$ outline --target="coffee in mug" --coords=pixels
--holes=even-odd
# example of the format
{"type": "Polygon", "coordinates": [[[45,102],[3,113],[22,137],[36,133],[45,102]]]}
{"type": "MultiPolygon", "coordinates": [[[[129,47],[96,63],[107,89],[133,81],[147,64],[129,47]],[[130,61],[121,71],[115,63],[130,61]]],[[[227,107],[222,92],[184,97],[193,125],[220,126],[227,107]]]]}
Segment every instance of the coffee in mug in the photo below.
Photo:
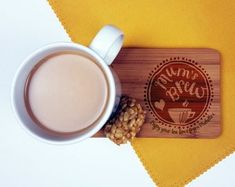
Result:
{"type": "Polygon", "coordinates": [[[88,127],[98,120],[106,106],[108,94],[109,93],[106,75],[96,61],[87,55],[80,52],[64,51],[66,52],[61,52],[50,55],[41,60],[35,66],[31,71],[27,79],[25,86],[25,101],[28,112],[36,124],[49,131],[62,134],[75,133],[88,127]]]}
{"type": "Polygon", "coordinates": [[[35,51],[24,60],[18,69],[12,83],[11,99],[13,111],[22,127],[31,135],[45,142],[59,144],[79,142],[92,136],[101,129],[117,106],[121,95],[121,87],[118,77],[109,65],[112,63],[120,50],[123,43],[123,31],[112,25],[106,25],[96,35],[88,47],[79,44],[68,42],[59,42],[47,45],[35,51]]]}

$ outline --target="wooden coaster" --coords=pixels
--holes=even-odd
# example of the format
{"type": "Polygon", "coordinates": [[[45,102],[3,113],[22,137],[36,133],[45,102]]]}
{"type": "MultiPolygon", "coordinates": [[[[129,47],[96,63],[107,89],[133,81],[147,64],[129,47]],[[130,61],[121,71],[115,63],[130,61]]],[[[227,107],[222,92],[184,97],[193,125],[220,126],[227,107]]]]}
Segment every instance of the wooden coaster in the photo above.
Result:
{"type": "MultiPolygon", "coordinates": [[[[137,99],[143,106],[147,113],[147,117],[146,121],[137,137],[174,137],[187,138],[215,138],[221,133],[220,94],[220,55],[216,50],[210,49],[167,49],[145,48],[123,48],[112,66],[118,75],[120,79],[122,87],[122,93],[129,96],[137,99]]],[[[104,137],[102,130],[95,135],[97,137],[104,137]]]]}

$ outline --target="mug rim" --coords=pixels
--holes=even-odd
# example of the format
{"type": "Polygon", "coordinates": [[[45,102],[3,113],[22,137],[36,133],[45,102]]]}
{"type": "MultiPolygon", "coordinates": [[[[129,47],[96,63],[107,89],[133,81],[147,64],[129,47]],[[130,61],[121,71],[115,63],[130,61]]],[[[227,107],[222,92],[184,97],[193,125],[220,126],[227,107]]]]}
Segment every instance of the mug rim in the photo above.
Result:
{"type": "MultiPolygon", "coordinates": [[[[102,128],[112,113],[113,109],[115,105],[116,89],[115,81],[112,73],[109,67],[105,62],[98,54],[88,47],[82,45],[77,43],[69,42],[55,42],[42,46],[35,50],[23,60],[23,61],[17,69],[12,82],[11,89],[11,104],[13,111],[18,123],[19,123],[21,127],[32,136],[44,142],[52,144],[59,144],[57,145],[70,144],[75,143],[86,139],[93,136],[96,133],[102,128]],[[90,55],[95,58],[100,65],[106,76],[109,89],[109,96],[107,100],[107,104],[105,108],[104,107],[103,115],[100,116],[100,121],[96,124],[88,131],[80,135],[74,136],[74,138],[70,139],[58,140],[48,139],[38,135],[27,127],[24,122],[19,116],[19,113],[16,108],[15,95],[17,80],[17,78],[21,75],[22,71],[22,70],[27,64],[31,62],[31,60],[39,54],[45,52],[49,51],[50,49],[54,49],[58,48],[66,48],[71,49],[71,47],[75,49],[86,53],[90,55]]],[[[47,54],[50,55],[50,52],[47,54]]],[[[61,50],[56,51],[58,52],[61,50]]]]}

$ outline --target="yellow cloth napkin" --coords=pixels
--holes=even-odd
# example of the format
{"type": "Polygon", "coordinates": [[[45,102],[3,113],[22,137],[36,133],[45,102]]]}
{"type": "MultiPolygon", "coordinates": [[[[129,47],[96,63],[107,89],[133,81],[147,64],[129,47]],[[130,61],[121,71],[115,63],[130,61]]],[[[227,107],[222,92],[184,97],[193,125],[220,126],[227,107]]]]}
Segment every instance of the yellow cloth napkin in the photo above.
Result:
{"type": "Polygon", "coordinates": [[[222,113],[223,133],[218,139],[162,139],[158,138],[154,139],[135,139],[132,143],[133,146],[148,172],[158,186],[166,187],[171,186],[183,186],[235,150],[235,89],[234,85],[235,75],[235,1],[231,0],[167,0],[145,0],[147,1],[137,0],[133,1],[129,0],[89,0],[85,1],[65,0],[49,0],[49,1],[72,40],[86,45],[90,42],[92,38],[101,27],[106,24],[114,24],[121,28],[125,34],[125,46],[154,47],[207,47],[214,48],[220,51],[222,55],[222,113]]]}

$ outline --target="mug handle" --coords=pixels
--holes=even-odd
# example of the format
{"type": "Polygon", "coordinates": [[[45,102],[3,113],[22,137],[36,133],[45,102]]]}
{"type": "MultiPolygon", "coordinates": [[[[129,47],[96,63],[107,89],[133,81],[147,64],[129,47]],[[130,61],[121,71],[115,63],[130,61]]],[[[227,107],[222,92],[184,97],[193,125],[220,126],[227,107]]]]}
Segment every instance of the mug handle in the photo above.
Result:
{"type": "Polygon", "coordinates": [[[102,57],[107,64],[108,65],[110,65],[113,61],[119,52],[122,46],[123,42],[124,35],[122,31],[116,27],[112,25],[106,25],[100,30],[94,38],[89,46],[89,48],[93,50],[95,52],[101,57],[102,57]]]}

